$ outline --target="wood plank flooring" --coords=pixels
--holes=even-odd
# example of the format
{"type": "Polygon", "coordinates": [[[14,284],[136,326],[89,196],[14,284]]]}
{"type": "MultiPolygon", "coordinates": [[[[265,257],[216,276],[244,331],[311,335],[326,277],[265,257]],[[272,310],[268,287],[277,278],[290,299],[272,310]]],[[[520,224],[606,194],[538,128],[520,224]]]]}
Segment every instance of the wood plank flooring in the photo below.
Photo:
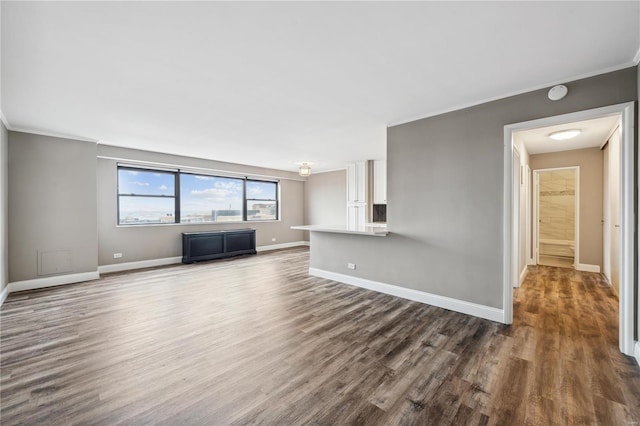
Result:
{"type": "Polygon", "coordinates": [[[388,425],[431,424],[477,425],[636,424],[640,421],[640,369],[633,359],[621,355],[617,348],[617,299],[600,275],[550,267],[532,267],[524,285],[515,292],[515,324],[508,326],[318,278],[308,276],[308,249],[292,249],[221,261],[114,274],[92,282],[10,295],[0,310],[0,421],[3,425],[26,424],[95,424],[238,425],[251,424],[388,425]]]}

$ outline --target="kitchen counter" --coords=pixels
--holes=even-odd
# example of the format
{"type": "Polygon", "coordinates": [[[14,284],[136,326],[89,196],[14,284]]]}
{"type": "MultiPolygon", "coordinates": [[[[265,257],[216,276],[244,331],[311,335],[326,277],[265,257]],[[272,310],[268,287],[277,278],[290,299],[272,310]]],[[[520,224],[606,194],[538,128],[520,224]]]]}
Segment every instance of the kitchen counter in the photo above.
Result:
{"type": "Polygon", "coordinates": [[[389,233],[385,227],[366,226],[353,228],[345,226],[334,226],[312,225],[301,225],[297,226],[292,226],[291,229],[304,230],[314,232],[336,233],[358,235],[382,237],[386,236],[389,233]]]}

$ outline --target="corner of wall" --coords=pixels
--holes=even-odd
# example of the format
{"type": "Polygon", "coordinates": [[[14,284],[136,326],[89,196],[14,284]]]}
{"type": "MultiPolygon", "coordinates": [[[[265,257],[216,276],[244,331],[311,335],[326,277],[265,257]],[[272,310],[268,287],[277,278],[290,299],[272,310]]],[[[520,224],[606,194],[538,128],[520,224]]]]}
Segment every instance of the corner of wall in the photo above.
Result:
{"type": "Polygon", "coordinates": [[[0,123],[0,293],[0,306],[7,296],[8,292],[8,130],[5,125],[4,115],[0,112],[2,119],[2,123],[0,123]]]}

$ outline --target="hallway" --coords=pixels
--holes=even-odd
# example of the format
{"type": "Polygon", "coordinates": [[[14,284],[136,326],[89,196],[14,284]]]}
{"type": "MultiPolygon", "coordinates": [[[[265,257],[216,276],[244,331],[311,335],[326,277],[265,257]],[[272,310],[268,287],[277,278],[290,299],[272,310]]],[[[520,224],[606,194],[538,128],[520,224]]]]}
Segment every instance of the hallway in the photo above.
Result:
{"type": "Polygon", "coordinates": [[[522,398],[526,419],[545,424],[567,423],[572,417],[575,424],[632,424],[640,419],[640,369],[632,358],[622,355],[618,348],[618,298],[600,274],[575,271],[571,269],[542,266],[529,266],[529,272],[521,287],[514,290],[514,324],[509,330],[515,339],[513,354],[530,362],[520,364],[526,372],[521,372],[519,376],[526,380],[526,397],[522,398]]]}

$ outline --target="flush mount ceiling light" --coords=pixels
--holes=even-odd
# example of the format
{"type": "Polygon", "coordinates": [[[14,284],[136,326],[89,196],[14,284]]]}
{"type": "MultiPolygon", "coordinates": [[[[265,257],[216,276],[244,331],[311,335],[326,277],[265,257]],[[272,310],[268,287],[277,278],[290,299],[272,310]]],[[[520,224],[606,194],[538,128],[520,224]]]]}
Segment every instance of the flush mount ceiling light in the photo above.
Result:
{"type": "Polygon", "coordinates": [[[299,169],[299,175],[303,177],[309,177],[311,174],[311,168],[309,163],[303,162],[305,163],[300,164],[299,169]]]}
{"type": "Polygon", "coordinates": [[[549,135],[550,138],[556,140],[564,140],[571,139],[577,136],[581,133],[581,130],[577,129],[572,129],[570,130],[566,130],[554,132],[550,134],[549,135]]]}
{"type": "Polygon", "coordinates": [[[566,96],[568,92],[568,88],[566,86],[562,85],[556,85],[549,90],[548,94],[548,98],[553,101],[557,101],[562,99],[566,96]]]}

